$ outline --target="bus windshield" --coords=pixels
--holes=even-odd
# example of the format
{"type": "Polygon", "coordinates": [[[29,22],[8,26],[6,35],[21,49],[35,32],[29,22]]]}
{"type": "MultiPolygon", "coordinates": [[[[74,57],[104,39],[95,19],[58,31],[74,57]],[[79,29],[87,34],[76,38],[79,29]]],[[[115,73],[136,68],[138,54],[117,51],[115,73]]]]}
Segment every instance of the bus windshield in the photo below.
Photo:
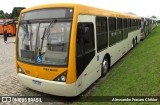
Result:
{"type": "Polygon", "coordinates": [[[71,29],[71,25],[72,21],[68,19],[55,19],[51,18],[53,19],[45,19],[39,20],[41,19],[27,20],[21,20],[20,22],[18,34],[18,60],[30,63],[38,64],[43,65],[67,65],[68,61],[69,40],[70,36],[71,29]]]}

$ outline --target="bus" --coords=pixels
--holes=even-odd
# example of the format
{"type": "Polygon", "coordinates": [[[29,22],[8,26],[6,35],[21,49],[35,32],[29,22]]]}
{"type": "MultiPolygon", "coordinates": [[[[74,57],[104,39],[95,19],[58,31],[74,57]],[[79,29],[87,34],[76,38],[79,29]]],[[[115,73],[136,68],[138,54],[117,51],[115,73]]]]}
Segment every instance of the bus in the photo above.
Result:
{"type": "Polygon", "coordinates": [[[15,36],[16,34],[16,25],[15,24],[11,24],[5,25],[6,22],[12,21],[12,19],[0,19],[0,35],[3,35],[3,31],[6,30],[8,35],[12,35],[15,36]]]}
{"type": "Polygon", "coordinates": [[[15,36],[16,35],[17,27],[17,23],[19,15],[21,11],[22,10],[26,8],[24,7],[14,7],[11,14],[11,19],[0,19],[0,35],[3,35],[4,31],[5,30],[6,30],[8,35],[15,36]]]}
{"type": "Polygon", "coordinates": [[[52,4],[37,6],[22,10],[19,21],[18,25],[18,29],[16,39],[16,71],[20,81],[24,86],[34,90],[54,95],[61,96],[71,97],[76,96],[80,94],[84,91],[99,78],[105,76],[109,70],[109,68],[131,49],[133,49],[140,40],[140,36],[141,32],[140,28],[141,18],[137,16],[100,9],[79,4],[61,3],[63,4],[52,4]]]}
{"type": "Polygon", "coordinates": [[[151,24],[152,31],[157,25],[157,20],[155,18],[151,18],[152,22],[151,20],[152,26],[151,24]]]}
{"type": "Polygon", "coordinates": [[[4,20],[0,19],[0,35],[4,34],[3,33],[3,21],[4,20]]]}
{"type": "Polygon", "coordinates": [[[156,24],[155,19],[142,17],[141,20],[141,35],[140,39],[143,40],[149,35],[149,33],[153,32],[152,31],[156,26],[156,24]]]}

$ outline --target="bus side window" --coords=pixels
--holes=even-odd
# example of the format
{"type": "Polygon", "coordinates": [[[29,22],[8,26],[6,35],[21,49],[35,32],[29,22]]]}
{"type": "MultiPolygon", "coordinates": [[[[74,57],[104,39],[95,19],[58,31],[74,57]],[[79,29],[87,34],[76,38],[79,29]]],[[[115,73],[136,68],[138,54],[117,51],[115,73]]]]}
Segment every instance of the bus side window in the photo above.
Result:
{"type": "Polygon", "coordinates": [[[96,30],[97,44],[97,51],[99,52],[103,50],[108,47],[108,32],[107,21],[107,17],[103,17],[97,16],[96,19],[96,30]]]}
{"type": "Polygon", "coordinates": [[[83,39],[84,41],[84,47],[85,53],[86,53],[94,49],[94,39],[93,28],[93,24],[89,23],[85,24],[83,28],[84,30],[83,29],[84,33],[83,39]]]}
{"type": "Polygon", "coordinates": [[[117,18],[117,34],[116,41],[118,42],[122,40],[123,40],[123,27],[122,18],[117,18]]]}
{"type": "Polygon", "coordinates": [[[77,56],[82,55],[84,53],[90,52],[89,51],[94,49],[94,39],[93,28],[93,24],[91,23],[80,23],[78,24],[77,33],[77,56]]]}
{"type": "Polygon", "coordinates": [[[93,23],[88,22],[82,23],[83,22],[79,23],[78,22],[77,33],[77,38],[76,42],[77,40],[76,47],[76,66],[77,74],[77,78],[81,75],[87,66],[93,58],[95,56],[95,52],[94,37],[94,32],[93,23]]]}
{"type": "Polygon", "coordinates": [[[128,30],[127,23],[127,19],[125,18],[123,19],[124,31],[123,37],[125,40],[128,36],[128,30]]]}
{"type": "Polygon", "coordinates": [[[109,46],[111,46],[115,44],[116,42],[117,33],[116,32],[116,18],[114,17],[109,17],[108,21],[109,23],[109,46]]]}
{"type": "Polygon", "coordinates": [[[131,19],[128,19],[127,22],[128,34],[131,30],[131,19]]]}
{"type": "Polygon", "coordinates": [[[82,34],[83,36],[82,25],[80,24],[78,24],[77,33],[77,38],[76,42],[77,44],[76,48],[77,56],[81,56],[83,53],[83,38],[82,34]]]}

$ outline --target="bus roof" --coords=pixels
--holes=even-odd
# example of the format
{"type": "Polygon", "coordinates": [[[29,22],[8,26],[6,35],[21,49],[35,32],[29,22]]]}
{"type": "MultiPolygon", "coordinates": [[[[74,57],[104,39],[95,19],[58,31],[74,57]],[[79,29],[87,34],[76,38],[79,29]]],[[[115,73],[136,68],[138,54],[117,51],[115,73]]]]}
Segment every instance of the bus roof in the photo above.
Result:
{"type": "Polygon", "coordinates": [[[84,14],[102,16],[118,17],[121,18],[129,18],[140,19],[142,18],[138,16],[125,13],[121,13],[108,10],[99,9],[94,7],[87,6],[79,4],[65,3],[58,3],[56,4],[51,4],[41,5],[29,8],[22,10],[22,12],[27,12],[33,10],[35,10],[47,8],[62,8],[60,7],[65,8],[74,8],[74,10],[75,10],[77,14],[84,14]]]}

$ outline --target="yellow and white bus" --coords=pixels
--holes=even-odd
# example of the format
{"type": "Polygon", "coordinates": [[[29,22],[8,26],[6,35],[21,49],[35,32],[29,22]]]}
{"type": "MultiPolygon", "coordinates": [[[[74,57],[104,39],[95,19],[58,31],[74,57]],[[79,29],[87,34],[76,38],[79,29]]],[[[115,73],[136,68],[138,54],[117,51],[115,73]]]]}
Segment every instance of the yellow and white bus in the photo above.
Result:
{"type": "Polygon", "coordinates": [[[85,90],[94,82],[99,78],[105,76],[109,68],[140,41],[140,34],[141,32],[140,27],[141,19],[140,17],[131,15],[104,10],[86,6],[78,4],[50,4],[48,5],[43,5],[30,8],[23,10],[20,15],[18,28],[16,40],[16,69],[19,79],[23,85],[34,90],[50,94],[61,96],[77,96],[85,90]]]}

